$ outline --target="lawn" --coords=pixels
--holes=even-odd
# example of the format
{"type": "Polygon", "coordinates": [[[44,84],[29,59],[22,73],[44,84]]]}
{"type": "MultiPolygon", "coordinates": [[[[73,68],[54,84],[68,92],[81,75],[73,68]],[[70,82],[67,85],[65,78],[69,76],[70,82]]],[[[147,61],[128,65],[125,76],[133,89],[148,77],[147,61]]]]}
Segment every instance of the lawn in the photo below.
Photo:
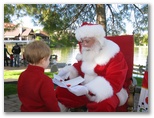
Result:
{"type": "Polygon", "coordinates": [[[4,96],[12,95],[13,94],[17,94],[17,84],[13,83],[7,83],[9,84],[4,84],[4,96]]]}
{"type": "MultiPolygon", "coordinates": [[[[13,83],[15,82],[11,83],[4,83],[4,96],[12,95],[13,94],[17,94],[17,83],[13,83]]],[[[18,78],[22,71],[10,70],[12,71],[8,70],[5,70],[4,73],[4,79],[12,79],[10,78],[14,79],[18,79],[18,78]]],[[[53,78],[53,75],[57,73],[45,72],[45,74],[49,76],[51,78],[53,78]]]]}
{"type": "Polygon", "coordinates": [[[142,86],[142,82],[143,78],[135,77],[134,77],[137,81],[137,86],[141,86],[140,87],[142,86]]]}
{"type": "Polygon", "coordinates": [[[10,70],[12,71],[8,70],[4,70],[4,79],[10,79],[10,78],[14,79],[18,79],[20,74],[21,74],[22,71],[10,70]]]}
{"type": "MultiPolygon", "coordinates": [[[[18,79],[20,74],[21,74],[22,71],[13,70],[9,71],[11,70],[4,70],[4,79],[10,79],[10,78],[14,79],[18,79]]],[[[53,74],[54,74],[56,73],[46,72],[44,73],[49,76],[51,78],[53,78],[53,74]]]]}
{"type": "MultiPolygon", "coordinates": [[[[16,94],[17,92],[17,84],[15,83],[8,83],[10,84],[6,83],[8,84],[4,84],[4,96],[11,95],[12,94],[16,94]]],[[[4,73],[4,79],[13,78],[14,79],[18,79],[19,76],[22,71],[10,70],[12,71],[8,70],[5,70],[4,73]]],[[[142,80],[144,79],[135,77],[137,81],[137,85],[140,86],[142,85],[142,80]]],[[[53,75],[58,73],[45,72],[45,74],[49,76],[51,78],[53,78],[53,75]]]]}

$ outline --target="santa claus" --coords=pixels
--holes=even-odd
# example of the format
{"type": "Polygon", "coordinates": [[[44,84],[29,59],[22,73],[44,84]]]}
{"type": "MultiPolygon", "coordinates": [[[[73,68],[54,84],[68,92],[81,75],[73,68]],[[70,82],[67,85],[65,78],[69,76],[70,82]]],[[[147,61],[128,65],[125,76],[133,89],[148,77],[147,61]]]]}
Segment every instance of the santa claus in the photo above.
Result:
{"type": "Polygon", "coordinates": [[[60,70],[58,74],[59,76],[63,76],[69,73],[69,79],[72,79],[79,76],[82,76],[85,80],[83,83],[77,86],[70,90],[65,88],[58,87],[56,88],[56,92],[59,103],[59,105],[61,109],[61,111],[65,111],[69,108],[76,108],[84,106],[86,106],[88,112],[115,112],[117,108],[117,107],[121,106],[125,104],[128,98],[128,94],[124,87],[122,86],[124,85],[127,72],[128,68],[122,53],[120,50],[119,46],[115,43],[105,38],[105,32],[102,26],[97,24],[83,23],[81,27],[78,28],[75,32],[75,36],[76,38],[79,42],[81,47],[80,50],[80,54],[77,54],[76,59],[77,59],[77,63],[75,63],[71,66],[67,66],[60,70]]]}

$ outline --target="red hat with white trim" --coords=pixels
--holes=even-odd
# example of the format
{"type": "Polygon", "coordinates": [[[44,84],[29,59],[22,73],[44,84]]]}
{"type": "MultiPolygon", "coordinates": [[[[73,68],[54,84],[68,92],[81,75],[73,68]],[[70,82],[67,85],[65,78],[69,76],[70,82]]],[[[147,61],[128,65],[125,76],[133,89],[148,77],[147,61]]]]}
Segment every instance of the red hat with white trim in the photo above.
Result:
{"type": "Polygon", "coordinates": [[[102,46],[104,44],[105,36],[105,32],[103,26],[98,24],[93,24],[85,22],[80,26],[82,27],[80,27],[75,31],[75,35],[76,39],[80,42],[82,37],[83,38],[88,37],[93,37],[97,39],[95,40],[98,40],[101,44],[102,46]]]}

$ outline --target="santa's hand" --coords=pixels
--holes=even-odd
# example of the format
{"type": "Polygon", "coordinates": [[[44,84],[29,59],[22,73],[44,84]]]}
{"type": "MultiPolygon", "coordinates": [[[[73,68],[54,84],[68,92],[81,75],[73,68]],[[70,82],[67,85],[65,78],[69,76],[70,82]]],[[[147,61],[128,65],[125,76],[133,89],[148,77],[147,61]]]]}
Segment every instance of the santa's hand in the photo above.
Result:
{"type": "Polygon", "coordinates": [[[97,98],[95,94],[94,94],[89,91],[87,95],[86,95],[90,101],[96,101],[96,97],[97,98]]]}
{"type": "Polygon", "coordinates": [[[80,85],[79,85],[72,87],[68,88],[69,91],[77,96],[80,96],[88,94],[88,90],[87,87],[80,85]]]}
{"type": "Polygon", "coordinates": [[[65,75],[70,71],[64,67],[64,68],[61,69],[58,74],[60,76],[64,76],[65,75]]]}
{"type": "Polygon", "coordinates": [[[78,72],[74,66],[65,66],[64,68],[59,71],[58,75],[62,77],[64,77],[64,81],[66,79],[67,81],[68,77],[70,79],[76,78],[78,76],[78,72]]]}

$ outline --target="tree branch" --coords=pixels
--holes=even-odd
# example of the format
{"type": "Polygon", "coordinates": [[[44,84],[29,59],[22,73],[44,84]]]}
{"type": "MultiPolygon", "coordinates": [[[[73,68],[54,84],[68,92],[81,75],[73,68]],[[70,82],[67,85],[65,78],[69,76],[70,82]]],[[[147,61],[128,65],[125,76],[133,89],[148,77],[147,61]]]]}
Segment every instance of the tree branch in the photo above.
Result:
{"type": "Polygon", "coordinates": [[[134,4],[133,5],[134,7],[139,10],[142,14],[143,16],[144,14],[141,9],[134,4]]]}
{"type": "Polygon", "coordinates": [[[111,8],[109,4],[107,4],[108,7],[112,15],[112,20],[114,25],[114,13],[113,13],[111,8]]]}
{"type": "Polygon", "coordinates": [[[69,25],[64,28],[61,29],[64,30],[71,26],[77,19],[78,17],[84,9],[85,8],[87,4],[85,4],[77,14],[72,18],[73,20],[69,25]]]}

